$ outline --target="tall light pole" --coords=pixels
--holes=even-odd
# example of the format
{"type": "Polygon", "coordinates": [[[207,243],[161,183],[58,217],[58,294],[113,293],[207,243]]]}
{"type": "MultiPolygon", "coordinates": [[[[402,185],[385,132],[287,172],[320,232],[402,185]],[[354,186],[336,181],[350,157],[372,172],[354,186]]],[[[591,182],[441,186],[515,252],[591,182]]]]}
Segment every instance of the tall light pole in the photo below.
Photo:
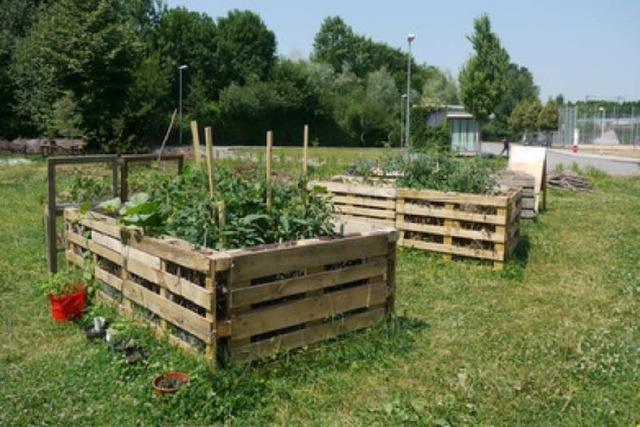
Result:
{"type": "Polygon", "coordinates": [[[405,138],[405,145],[409,147],[411,146],[410,135],[410,109],[411,77],[411,62],[412,58],[411,51],[411,44],[414,39],[415,41],[415,34],[411,33],[407,35],[408,47],[408,52],[407,75],[407,93],[405,119],[406,117],[405,130],[406,133],[405,138]]]}
{"type": "Polygon", "coordinates": [[[189,67],[186,65],[181,65],[178,67],[179,71],[179,129],[179,145],[182,146],[183,134],[183,121],[182,100],[182,74],[183,70],[187,69],[189,67]]]}
{"type": "Polygon", "coordinates": [[[404,112],[406,103],[406,99],[407,95],[402,93],[401,97],[400,110],[400,147],[404,147],[404,112]]]}
{"type": "Polygon", "coordinates": [[[600,138],[603,139],[604,131],[604,127],[605,127],[604,123],[605,117],[605,111],[604,107],[599,107],[599,109],[601,112],[602,113],[601,118],[601,134],[600,138]]]}

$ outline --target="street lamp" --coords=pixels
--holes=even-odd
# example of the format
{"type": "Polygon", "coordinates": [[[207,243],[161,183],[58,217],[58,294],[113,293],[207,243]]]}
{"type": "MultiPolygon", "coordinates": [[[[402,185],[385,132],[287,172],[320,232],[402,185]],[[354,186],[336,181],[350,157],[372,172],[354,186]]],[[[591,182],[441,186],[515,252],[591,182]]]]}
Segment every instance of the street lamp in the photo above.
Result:
{"type": "Polygon", "coordinates": [[[407,95],[402,93],[401,97],[400,110],[400,147],[404,147],[404,113],[407,95]]]}
{"type": "Polygon", "coordinates": [[[411,33],[407,35],[408,47],[408,53],[407,76],[407,89],[406,96],[407,94],[406,105],[406,116],[405,131],[406,133],[405,138],[405,142],[406,146],[410,147],[411,143],[410,138],[410,93],[411,89],[410,85],[411,79],[411,58],[412,60],[411,51],[411,45],[412,41],[416,38],[415,34],[411,33]]]}
{"type": "Polygon", "coordinates": [[[187,69],[189,65],[181,65],[178,67],[179,71],[179,127],[180,125],[179,134],[179,145],[182,146],[183,134],[183,123],[182,100],[182,74],[183,70],[187,69]]]}
{"type": "MultiPolygon", "coordinates": [[[[603,139],[604,131],[605,110],[604,108],[605,107],[599,107],[599,112],[600,110],[602,114],[601,123],[601,139],[603,139]]],[[[601,142],[602,144],[602,141],[601,142]]]]}

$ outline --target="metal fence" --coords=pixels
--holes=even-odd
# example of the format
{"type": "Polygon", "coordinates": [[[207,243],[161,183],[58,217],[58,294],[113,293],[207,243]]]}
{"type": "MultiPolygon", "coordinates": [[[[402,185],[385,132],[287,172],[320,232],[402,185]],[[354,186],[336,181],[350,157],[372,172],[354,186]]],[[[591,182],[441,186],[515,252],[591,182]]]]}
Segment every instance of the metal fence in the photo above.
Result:
{"type": "Polygon", "coordinates": [[[577,136],[578,144],[613,145],[640,145],[640,111],[631,110],[631,112],[622,113],[615,107],[606,109],[592,105],[565,105],[559,106],[559,124],[558,131],[553,133],[553,145],[562,146],[571,146],[577,136]]]}

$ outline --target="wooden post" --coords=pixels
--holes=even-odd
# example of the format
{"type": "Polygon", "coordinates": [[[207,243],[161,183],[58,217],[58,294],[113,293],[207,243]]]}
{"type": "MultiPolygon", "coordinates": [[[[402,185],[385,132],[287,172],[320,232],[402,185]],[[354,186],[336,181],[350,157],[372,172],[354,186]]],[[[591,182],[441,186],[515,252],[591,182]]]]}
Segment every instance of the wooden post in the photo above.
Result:
{"type": "Polygon", "coordinates": [[[306,178],[308,174],[308,156],[309,128],[308,124],[304,124],[303,141],[303,174],[306,178]]]}
{"type": "Polygon", "coordinates": [[[211,292],[210,309],[206,311],[206,319],[212,323],[209,340],[209,342],[205,343],[206,347],[205,350],[206,358],[209,364],[209,367],[212,372],[215,372],[217,368],[217,321],[216,308],[217,310],[216,292],[217,284],[215,280],[215,261],[211,260],[209,270],[208,276],[205,280],[205,288],[211,292]]]}
{"type": "Polygon", "coordinates": [[[267,209],[270,210],[272,206],[272,195],[271,180],[272,158],[273,132],[268,130],[266,138],[266,199],[267,209]]]}
{"type": "MultiPolygon", "coordinates": [[[[219,201],[217,202],[218,214],[218,229],[221,231],[225,226],[225,205],[224,201],[219,201]]],[[[220,233],[220,234],[219,238],[220,242],[224,243],[224,237],[222,233],[220,233]]]]}
{"type": "Polygon", "coordinates": [[[205,155],[207,164],[207,169],[209,184],[209,190],[210,196],[213,196],[215,189],[214,168],[213,164],[212,143],[212,134],[211,127],[205,127],[205,143],[206,151],[205,155]]]}
{"type": "Polygon", "coordinates": [[[196,164],[200,164],[201,159],[200,146],[199,138],[197,120],[196,122],[195,120],[190,122],[193,142],[194,158],[196,164]]]}
{"type": "MultiPolygon", "coordinates": [[[[452,251],[453,239],[452,235],[454,226],[457,226],[457,221],[454,221],[448,218],[444,219],[444,225],[447,234],[443,238],[443,243],[446,247],[445,249],[446,253],[443,253],[443,258],[446,260],[452,260],[452,251]]],[[[454,209],[454,204],[450,203],[445,203],[445,209],[453,211],[454,209]]]]}

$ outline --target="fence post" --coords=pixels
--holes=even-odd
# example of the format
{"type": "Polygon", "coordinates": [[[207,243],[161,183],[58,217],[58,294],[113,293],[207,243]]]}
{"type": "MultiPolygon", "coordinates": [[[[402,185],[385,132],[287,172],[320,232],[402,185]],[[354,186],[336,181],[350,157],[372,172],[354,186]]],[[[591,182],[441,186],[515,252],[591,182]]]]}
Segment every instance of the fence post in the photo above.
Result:
{"type": "Polygon", "coordinates": [[[196,164],[200,164],[201,159],[199,138],[197,121],[194,120],[190,122],[193,142],[194,157],[195,161],[196,164]]]}
{"type": "Polygon", "coordinates": [[[303,174],[306,178],[308,174],[308,150],[309,128],[308,124],[304,124],[303,141],[303,174]]]}
{"type": "Polygon", "coordinates": [[[215,189],[215,181],[213,173],[214,169],[212,151],[212,134],[211,127],[205,127],[205,142],[206,154],[205,154],[207,165],[207,169],[209,184],[209,190],[210,196],[213,196],[215,189]]]}
{"type": "Polygon", "coordinates": [[[272,131],[268,131],[266,138],[266,199],[267,209],[270,210],[272,206],[272,193],[271,182],[272,160],[273,132],[272,131]]]}

